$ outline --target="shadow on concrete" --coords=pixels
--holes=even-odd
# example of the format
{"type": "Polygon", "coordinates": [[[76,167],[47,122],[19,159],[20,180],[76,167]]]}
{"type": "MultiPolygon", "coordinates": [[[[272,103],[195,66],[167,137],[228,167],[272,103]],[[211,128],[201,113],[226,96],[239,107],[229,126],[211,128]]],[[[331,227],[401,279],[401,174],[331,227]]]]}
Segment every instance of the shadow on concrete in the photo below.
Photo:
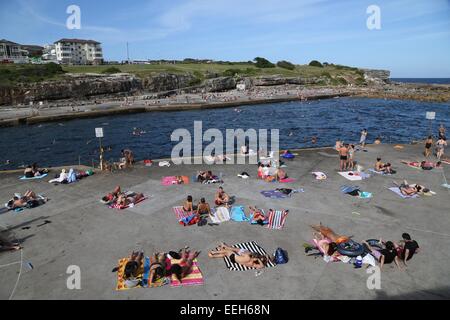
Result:
{"type": "Polygon", "coordinates": [[[374,300],[450,300],[450,286],[439,287],[434,289],[426,290],[415,291],[403,294],[395,295],[388,295],[385,291],[381,290],[376,291],[377,296],[374,300]]]}

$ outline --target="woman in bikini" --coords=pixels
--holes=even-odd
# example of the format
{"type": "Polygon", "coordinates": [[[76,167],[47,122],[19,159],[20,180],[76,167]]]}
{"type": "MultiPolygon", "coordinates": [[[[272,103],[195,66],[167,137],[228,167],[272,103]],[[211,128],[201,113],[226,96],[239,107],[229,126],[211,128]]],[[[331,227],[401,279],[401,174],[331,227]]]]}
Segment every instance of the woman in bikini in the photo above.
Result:
{"type": "Polygon", "coordinates": [[[128,195],[128,196],[122,193],[118,195],[116,202],[117,205],[122,206],[128,206],[132,204],[135,204],[144,198],[144,194],[141,193],[132,195],[128,195]]]}
{"type": "Polygon", "coordinates": [[[192,212],[194,211],[193,204],[193,197],[189,195],[183,205],[183,210],[186,212],[192,212]]]}
{"type": "Polygon", "coordinates": [[[444,154],[445,150],[445,146],[447,146],[447,143],[445,138],[441,137],[436,143],[437,157],[438,160],[442,160],[441,159],[444,154]]]}
{"type": "Polygon", "coordinates": [[[268,256],[265,256],[242,249],[234,248],[222,243],[217,251],[210,251],[208,255],[212,259],[228,257],[232,263],[236,263],[250,268],[261,269],[265,268],[269,260],[268,256]]]}
{"type": "Polygon", "coordinates": [[[150,260],[149,280],[149,284],[152,284],[164,277],[166,274],[166,254],[162,253],[158,253],[151,257],[150,260]]]}

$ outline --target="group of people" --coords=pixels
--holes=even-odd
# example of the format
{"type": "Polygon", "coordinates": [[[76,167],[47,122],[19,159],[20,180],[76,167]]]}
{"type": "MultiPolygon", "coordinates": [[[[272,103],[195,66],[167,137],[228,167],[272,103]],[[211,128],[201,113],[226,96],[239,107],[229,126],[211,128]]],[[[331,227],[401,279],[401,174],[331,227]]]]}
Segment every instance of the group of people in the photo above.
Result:
{"type": "Polygon", "coordinates": [[[258,162],[258,170],[257,177],[268,182],[277,181],[279,182],[288,178],[288,176],[286,172],[283,168],[274,166],[273,167],[271,163],[267,163],[265,164],[260,162],[259,164],[258,162]]]}
{"type": "MultiPolygon", "coordinates": [[[[363,255],[370,254],[379,265],[380,269],[383,269],[383,265],[394,263],[402,270],[402,264],[407,267],[407,262],[411,260],[415,254],[419,253],[419,246],[417,241],[413,240],[408,233],[403,233],[402,240],[397,243],[390,241],[386,241],[380,240],[370,244],[369,241],[363,241],[364,250],[363,255]]],[[[316,246],[314,247],[306,247],[304,252],[308,255],[314,255],[313,250],[317,250],[319,254],[323,255],[326,261],[339,261],[338,257],[343,255],[338,250],[339,244],[350,242],[350,237],[340,235],[336,234],[333,230],[320,224],[311,226],[314,231],[313,236],[316,246]]]]}
{"type": "Polygon", "coordinates": [[[336,146],[336,150],[338,151],[339,155],[340,167],[340,171],[353,170],[355,165],[354,157],[355,149],[355,145],[353,145],[345,143],[345,144],[340,141],[337,141],[336,146]]]}
{"type": "Polygon", "coordinates": [[[434,143],[435,146],[436,156],[438,160],[442,160],[443,157],[445,152],[445,147],[448,145],[446,139],[445,135],[441,135],[440,131],[440,135],[435,144],[432,136],[430,136],[426,139],[425,143],[425,147],[424,156],[428,158],[429,157],[431,156],[432,152],[432,147],[434,143]]]}
{"type": "MultiPolygon", "coordinates": [[[[211,213],[211,207],[205,198],[201,198],[200,202],[195,206],[193,202],[193,198],[190,194],[186,200],[183,204],[183,211],[193,213],[199,216],[210,215],[211,213]]],[[[231,197],[224,191],[223,187],[219,187],[216,193],[214,202],[216,207],[221,207],[221,206],[229,208],[231,204],[231,197]]]]}
{"type": "Polygon", "coordinates": [[[126,207],[136,203],[140,201],[145,198],[144,194],[140,193],[132,193],[130,194],[122,192],[121,187],[117,186],[113,191],[102,198],[102,201],[106,204],[111,205],[115,205],[119,207],[126,207]]]}
{"type": "MultiPolygon", "coordinates": [[[[165,277],[170,277],[174,275],[178,281],[181,281],[192,272],[193,261],[199,256],[200,252],[191,252],[187,247],[177,252],[172,251],[167,253],[156,253],[150,257],[150,264],[148,272],[148,284],[144,284],[150,286],[159,280],[165,277]]],[[[141,252],[133,252],[127,262],[124,269],[123,277],[127,288],[133,288],[139,286],[143,286],[143,280],[144,252],[140,251],[141,252]]],[[[117,267],[112,271],[118,271],[118,267],[117,267]]]]}

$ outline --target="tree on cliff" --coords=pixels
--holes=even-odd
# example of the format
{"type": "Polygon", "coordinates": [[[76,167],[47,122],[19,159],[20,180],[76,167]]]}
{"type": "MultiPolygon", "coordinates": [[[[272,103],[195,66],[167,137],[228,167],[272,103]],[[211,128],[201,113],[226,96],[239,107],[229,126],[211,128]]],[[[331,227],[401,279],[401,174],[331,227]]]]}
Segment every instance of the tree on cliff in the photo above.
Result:
{"type": "Polygon", "coordinates": [[[310,62],[309,66],[318,67],[323,68],[323,66],[319,61],[315,60],[314,60],[310,62]]]}
{"type": "Polygon", "coordinates": [[[290,70],[294,70],[295,69],[295,65],[290,62],[286,61],[282,60],[284,61],[279,61],[277,64],[278,67],[290,70]]]}
{"type": "Polygon", "coordinates": [[[268,60],[264,58],[260,57],[256,57],[254,60],[255,62],[255,66],[259,68],[273,68],[276,66],[268,60]]]}

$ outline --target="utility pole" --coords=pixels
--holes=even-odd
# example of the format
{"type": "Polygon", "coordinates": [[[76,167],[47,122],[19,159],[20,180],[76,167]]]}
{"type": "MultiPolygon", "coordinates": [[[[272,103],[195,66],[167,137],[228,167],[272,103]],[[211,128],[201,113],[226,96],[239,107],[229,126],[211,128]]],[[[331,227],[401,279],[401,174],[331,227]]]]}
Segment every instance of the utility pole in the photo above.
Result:
{"type": "Polygon", "coordinates": [[[129,48],[129,43],[127,41],[127,63],[130,64],[129,48]]]}

